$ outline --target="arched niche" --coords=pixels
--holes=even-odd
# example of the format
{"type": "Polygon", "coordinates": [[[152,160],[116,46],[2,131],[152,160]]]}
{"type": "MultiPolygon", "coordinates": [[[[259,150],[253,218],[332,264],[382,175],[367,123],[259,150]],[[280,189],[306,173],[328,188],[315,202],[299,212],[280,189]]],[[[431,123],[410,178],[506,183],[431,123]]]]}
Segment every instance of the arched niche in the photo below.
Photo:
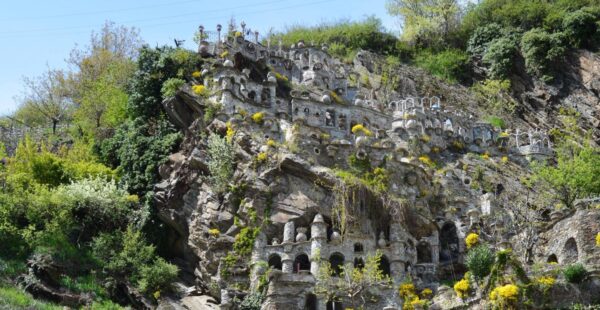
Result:
{"type": "Polygon", "coordinates": [[[547,263],[558,263],[558,259],[556,255],[554,254],[550,254],[552,255],[549,255],[547,259],[547,263]]]}
{"type": "Polygon", "coordinates": [[[317,310],[318,308],[318,300],[316,295],[312,293],[308,293],[305,298],[305,303],[304,310],[317,310]]]}
{"type": "Polygon", "coordinates": [[[344,310],[344,309],[343,305],[341,301],[331,301],[331,300],[327,302],[326,307],[327,310],[344,310]]]}
{"type": "Polygon", "coordinates": [[[431,247],[430,247],[429,243],[425,242],[420,242],[417,246],[417,263],[431,263],[432,261],[431,247]]]}
{"type": "Polygon", "coordinates": [[[268,262],[268,266],[273,269],[282,270],[282,261],[280,256],[276,254],[274,254],[270,256],[268,262]]]}
{"type": "Polygon", "coordinates": [[[294,267],[294,273],[298,273],[301,271],[310,271],[310,261],[308,255],[304,254],[300,254],[296,258],[295,257],[293,269],[294,267]]]}
{"type": "Polygon", "coordinates": [[[364,251],[362,243],[357,242],[357,243],[354,244],[354,252],[357,253],[362,253],[364,251]]]}
{"type": "Polygon", "coordinates": [[[379,262],[379,268],[382,272],[384,276],[391,276],[390,263],[387,257],[386,256],[382,256],[379,262]]]}
{"type": "Polygon", "coordinates": [[[361,269],[363,269],[365,266],[364,260],[362,258],[358,257],[354,259],[354,268],[361,269]]]}
{"type": "Polygon", "coordinates": [[[453,262],[457,260],[459,256],[459,240],[455,224],[451,222],[448,222],[443,225],[439,235],[440,240],[440,244],[439,261],[443,263],[446,262],[453,262]]]}
{"type": "Polygon", "coordinates": [[[565,243],[563,253],[564,251],[564,258],[563,263],[567,264],[574,263],[579,260],[578,259],[578,248],[577,243],[574,238],[570,237],[565,243]]]}
{"type": "Polygon", "coordinates": [[[344,264],[345,263],[345,259],[344,255],[338,252],[336,252],[331,255],[329,259],[329,264],[330,262],[332,272],[334,276],[338,276],[342,273],[344,264]]]}

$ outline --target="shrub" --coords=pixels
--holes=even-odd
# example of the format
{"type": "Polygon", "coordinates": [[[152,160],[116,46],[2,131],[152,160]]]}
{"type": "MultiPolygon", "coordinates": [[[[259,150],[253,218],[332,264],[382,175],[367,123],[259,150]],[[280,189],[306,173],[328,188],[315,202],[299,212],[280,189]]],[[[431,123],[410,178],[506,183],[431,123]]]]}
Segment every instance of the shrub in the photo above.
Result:
{"type": "Polygon", "coordinates": [[[351,130],[353,134],[358,134],[360,133],[366,136],[372,136],[373,134],[372,132],[361,124],[356,124],[358,125],[354,125],[351,130]]]}
{"type": "Polygon", "coordinates": [[[506,307],[508,304],[518,301],[519,289],[516,285],[512,284],[508,284],[506,285],[497,287],[492,290],[489,296],[491,301],[495,304],[499,305],[502,308],[506,307]]]}
{"type": "Polygon", "coordinates": [[[494,79],[504,79],[511,73],[514,59],[518,51],[517,41],[508,37],[502,37],[492,41],[483,57],[483,62],[489,65],[489,76],[494,79]]]}
{"type": "Polygon", "coordinates": [[[494,80],[488,79],[477,83],[471,88],[475,94],[478,100],[482,103],[482,107],[490,113],[499,115],[510,114],[514,112],[517,104],[515,100],[511,97],[509,93],[511,85],[509,80],[494,80]]]}
{"type": "Polygon", "coordinates": [[[464,80],[467,74],[469,58],[465,52],[457,49],[450,49],[438,53],[424,52],[417,56],[415,61],[418,66],[426,70],[432,74],[445,80],[452,83],[464,80]]]}
{"type": "Polygon", "coordinates": [[[209,229],[208,233],[212,236],[215,237],[219,237],[220,235],[220,230],[216,228],[212,228],[213,229],[209,229]]]}
{"type": "Polygon", "coordinates": [[[241,303],[240,305],[240,309],[243,310],[260,310],[264,298],[262,294],[258,293],[252,293],[247,295],[241,303]]]}
{"type": "Polygon", "coordinates": [[[256,161],[259,163],[263,163],[263,162],[267,161],[268,157],[267,153],[263,152],[259,152],[261,153],[258,153],[256,157],[256,161]]]}
{"type": "Polygon", "coordinates": [[[468,253],[466,259],[466,266],[472,273],[476,278],[481,279],[488,275],[490,273],[492,266],[494,262],[494,254],[490,248],[485,245],[480,245],[471,249],[468,253]]]}
{"type": "Polygon", "coordinates": [[[180,88],[184,85],[185,85],[185,81],[181,79],[177,78],[170,78],[164,82],[162,87],[161,90],[162,97],[165,98],[173,97],[180,88]]]}
{"type": "Polygon", "coordinates": [[[575,265],[570,265],[566,267],[563,271],[566,280],[571,283],[581,283],[587,274],[587,270],[585,268],[582,264],[573,264],[575,265]]]}
{"type": "Polygon", "coordinates": [[[592,39],[596,33],[598,25],[598,19],[592,14],[584,10],[579,10],[568,14],[563,18],[562,25],[563,29],[571,44],[576,47],[588,46],[592,39]]]}
{"type": "Polygon", "coordinates": [[[600,247],[600,232],[598,233],[597,234],[595,238],[595,242],[597,247],[600,247]]]}
{"type": "Polygon", "coordinates": [[[474,245],[478,244],[479,239],[479,235],[475,233],[469,233],[465,239],[465,242],[468,249],[472,248],[474,245]]]}
{"type": "Polygon", "coordinates": [[[167,262],[161,258],[156,258],[153,263],[141,267],[139,271],[141,276],[138,282],[138,288],[145,293],[160,291],[162,289],[169,289],[170,284],[176,279],[178,272],[178,267],[167,262]]]}
{"type": "Polygon", "coordinates": [[[264,112],[255,112],[251,117],[254,123],[258,124],[262,124],[264,121],[264,116],[265,116],[264,112]]]}
{"type": "Polygon", "coordinates": [[[193,85],[192,88],[193,91],[196,95],[201,96],[205,96],[207,93],[206,87],[204,85],[198,84],[200,85],[193,85]]]}
{"type": "Polygon", "coordinates": [[[401,284],[399,288],[399,293],[401,297],[405,298],[415,294],[415,287],[413,283],[411,282],[408,282],[401,284]]]}
{"type": "Polygon", "coordinates": [[[545,288],[547,288],[552,287],[555,283],[556,279],[553,277],[547,276],[543,276],[537,279],[536,278],[536,283],[545,288]]]}
{"type": "Polygon", "coordinates": [[[486,52],[490,43],[496,39],[502,36],[502,28],[499,24],[495,23],[491,23],[484,26],[478,27],[473,33],[469,39],[467,47],[467,51],[470,55],[475,56],[483,56],[486,52]]]}
{"type": "Polygon", "coordinates": [[[499,129],[503,129],[506,128],[506,125],[503,119],[499,117],[495,116],[488,116],[486,119],[486,121],[492,125],[494,127],[499,129]]]}
{"type": "Polygon", "coordinates": [[[548,75],[555,65],[563,56],[566,50],[565,43],[564,34],[559,32],[551,34],[540,28],[536,28],[529,31],[524,34],[521,41],[522,53],[525,59],[526,68],[528,72],[544,79],[545,81],[552,78],[548,75]]]}
{"type": "Polygon", "coordinates": [[[469,288],[470,288],[470,284],[468,279],[464,278],[457,282],[455,284],[453,288],[459,298],[463,299],[468,296],[469,288]]]}
{"type": "Polygon", "coordinates": [[[195,78],[200,78],[201,76],[201,72],[199,71],[196,71],[192,72],[192,77],[195,78]]]}
{"type": "Polygon", "coordinates": [[[234,172],[234,153],[233,146],[228,142],[226,138],[222,138],[215,134],[211,134],[208,139],[208,169],[211,174],[210,178],[217,192],[221,192],[225,191],[230,180],[234,172]]]}

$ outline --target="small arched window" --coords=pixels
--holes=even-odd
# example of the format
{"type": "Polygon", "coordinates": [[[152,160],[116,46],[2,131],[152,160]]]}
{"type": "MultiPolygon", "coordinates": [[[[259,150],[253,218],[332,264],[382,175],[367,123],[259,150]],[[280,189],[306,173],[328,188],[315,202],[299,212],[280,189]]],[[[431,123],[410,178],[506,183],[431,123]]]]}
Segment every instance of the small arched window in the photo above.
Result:
{"type": "Polygon", "coordinates": [[[282,261],[280,256],[276,254],[272,255],[271,255],[268,261],[268,263],[269,267],[273,269],[282,270],[282,261]]]}
{"type": "Polygon", "coordinates": [[[354,252],[357,253],[362,253],[363,251],[363,245],[360,243],[355,243],[354,246],[354,252]]]}

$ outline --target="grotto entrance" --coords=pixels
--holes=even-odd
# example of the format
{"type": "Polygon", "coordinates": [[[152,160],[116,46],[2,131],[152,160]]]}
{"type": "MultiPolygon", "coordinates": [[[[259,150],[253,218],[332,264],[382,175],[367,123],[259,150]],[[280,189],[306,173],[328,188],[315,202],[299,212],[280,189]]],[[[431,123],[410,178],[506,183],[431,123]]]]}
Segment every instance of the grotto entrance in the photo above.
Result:
{"type": "Polygon", "coordinates": [[[574,238],[569,238],[566,242],[564,246],[564,259],[563,263],[568,263],[566,264],[575,263],[578,259],[578,249],[577,244],[574,238]]]}
{"type": "Polygon", "coordinates": [[[439,235],[441,248],[439,254],[440,255],[439,259],[440,263],[453,263],[458,261],[459,255],[459,241],[456,226],[452,223],[448,222],[443,225],[439,235]]]}

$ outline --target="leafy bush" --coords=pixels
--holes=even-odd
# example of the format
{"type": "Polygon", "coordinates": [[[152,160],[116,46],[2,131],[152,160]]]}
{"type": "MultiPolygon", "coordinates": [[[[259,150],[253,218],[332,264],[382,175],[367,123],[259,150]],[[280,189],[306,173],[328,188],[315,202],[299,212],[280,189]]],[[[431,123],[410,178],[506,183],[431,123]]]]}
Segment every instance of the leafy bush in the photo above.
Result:
{"type": "Polygon", "coordinates": [[[467,51],[470,55],[475,56],[483,56],[486,52],[490,43],[496,39],[502,36],[503,27],[496,23],[490,23],[492,24],[487,24],[476,29],[469,39],[467,47],[467,51]]]}
{"type": "Polygon", "coordinates": [[[478,100],[482,103],[482,107],[491,114],[496,114],[501,115],[513,113],[516,107],[516,103],[509,93],[510,89],[510,80],[492,80],[488,79],[477,83],[471,88],[474,92],[478,100]]]}
{"type": "Polygon", "coordinates": [[[185,84],[185,81],[181,79],[177,78],[170,78],[164,82],[162,87],[161,89],[162,97],[165,98],[173,97],[178,90],[185,84]]]}
{"type": "Polygon", "coordinates": [[[597,31],[599,19],[591,13],[584,10],[579,10],[568,14],[563,18],[562,25],[563,29],[571,44],[575,47],[589,46],[593,39],[597,31]]]}
{"type": "Polygon", "coordinates": [[[457,49],[450,49],[439,53],[434,54],[430,52],[424,52],[417,56],[415,61],[418,66],[423,68],[432,74],[453,83],[460,81],[466,78],[469,60],[466,53],[457,49]]]}
{"type": "Polygon", "coordinates": [[[228,142],[226,138],[222,138],[215,134],[211,134],[208,139],[207,154],[208,152],[208,169],[211,174],[210,178],[217,192],[222,192],[226,190],[229,183],[234,172],[234,153],[233,146],[228,142]]]}
{"type": "Polygon", "coordinates": [[[492,266],[494,262],[494,254],[488,246],[484,245],[479,245],[469,251],[466,257],[466,265],[469,270],[476,278],[481,279],[490,274],[492,266]]]}
{"type": "Polygon", "coordinates": [[[511,72],[515,57],[518,51],[518,47],[516,41],[509,37],[502,37],[492,41],[483,57],[483,62],[489,65],[489,74],[492,79],[502,79],[507,77],[511,72]]]}
{"type": "Polygon", "coordinates": [[[521,41],[522,53],[525,59],[526,68],[529,73],[539,76],[546,80],[551,79],[548,75],[558,60],[560,60],[566,51],[564,35],[563,33],[555,33],[551,34],[540,28],[536,28],[529,31],[524,34],[521,41]]]}
{"type": "Polygon", "coordinates": [[[585,268],[582,264],[576,264],[565,267],[563,271],[566,280],[571,283],[581,283],[587,274],[587,270],[585,268]]]}
{"type": "Polygon", "coordinates": [[[240,305],[240,309],[243,310],[260,310],[261,308],[262,302],[264,298],[262,294],[258,293],[252,293],[248,295],[247,295],[241,303],[240,305]]]}
{"type": "Polygon", "coordinates": [[[161,288],[169,288],[170,284],[176,279],[178,272],[177,266],[167,263],[163,258],[158,258],[151,264],[140,267],[140,271],[141,277],[137,284],[140,290],[147,293],[152,292],[160,291],[161,288]]]}

